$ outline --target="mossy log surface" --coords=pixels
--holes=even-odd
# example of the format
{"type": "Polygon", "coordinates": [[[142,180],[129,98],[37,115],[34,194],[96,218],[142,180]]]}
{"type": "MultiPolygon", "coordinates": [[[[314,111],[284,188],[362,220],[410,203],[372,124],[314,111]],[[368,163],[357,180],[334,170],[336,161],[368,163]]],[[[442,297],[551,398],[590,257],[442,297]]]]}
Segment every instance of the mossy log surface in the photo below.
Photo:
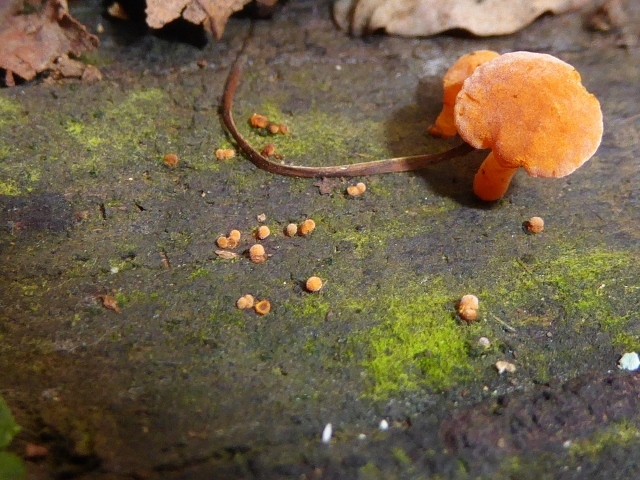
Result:
{"type": "MultiPolygon", "coordinates": [[[[89,28],[105,22],[101,49],[84,60],[98,65],[106,78],[98,84],[35,82],[0,91],[0,393],[23,428],[10,449],[21,455],[27,442],[49,447],[46,459],[27,462],[28,478],[154,479],[315,478],[628,478],[637,475],[640,452],[639,377],[616,368],[622,353],[640,350],[640,189],[640,49],[617,47],[616,35],[586,31],[581,14],[546,16],[517,34],[499,38],[471,38],[459,35],[412,39],[377,36],[357,40],[335,30],[327,2],[288,2],[271,20],[256,22],[233,112],[241,131],[259,150],[271,142],[288,163],[319,166],[443,151],[460,142],[431,139],[425,132],[440,111],[443,73],[461,55],[477,49],[548,52],[572,64],[601,103],[605,119],[605,135],[597,154],[573,175],[555,180],[533,179],[519,172],[503,200],[489,204],[475,200],[471,187],[482,151],[416,172],[327,181],[278,177],[259,170],[241,156],[217,161],[216,148],[234,148],[219,122],[218,106],[226,76],[250,28],[250,19],[232,18],[222,39],[201,48],[106,22],[96,1],[70,7],[89,28]],[[469,292],[480,297],[479,320],[468,325],[456,316],[456,300],[469,292]],[[255,111],[289,127],[287,135],[268,135],[251,129],[246,121],[255,111]],[[268,225],[272,234],[261,242],[269,256],[264,263],[253,264],[246,255],[260,224],[268,225]],[[220,257],[215,240],[236,228],[243,233],[234,259],[220,257]],[[263,316],[236,308],[236,300],[246,293],[271,302],[271,311],[263,316]],[[286,237],[283,228],[311,217],[318,226],[309,236],[286,237]],[[527,235],[522,224],[534,215],[546,219],[543,233],[527,235]],[[313,274],[325,281],[321,292],[307,293],[303,284],[313,274]],[[348,197],[346,187],[360,180],[368,186],[363,196],[348,197]],[[494,365],[501,359],[516,365],[515,372],[498,375],[494,365]],[[334,426],[330,446],[320,442],[325,424],[334,426]],[[167,152],[179,155],[175,169],[163,164],[167,152]],[[103,305],[104,295],[116,301],[120,313],[103,305]],[[488,349],[478,344],[480,336],[490,340],[488,349]],[[384,418],[391,428],[378,429],[384,418]]],[[[640,25],[640,6],[627,2],[630,25],[640,25]]]]}

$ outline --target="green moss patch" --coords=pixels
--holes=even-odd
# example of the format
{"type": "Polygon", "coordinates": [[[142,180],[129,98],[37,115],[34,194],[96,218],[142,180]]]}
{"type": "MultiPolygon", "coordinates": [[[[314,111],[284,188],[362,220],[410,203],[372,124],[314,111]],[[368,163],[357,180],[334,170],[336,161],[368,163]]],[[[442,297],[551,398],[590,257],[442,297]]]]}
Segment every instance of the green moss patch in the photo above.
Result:
{"type": "Polygon", "coordinates": [[[258,150],[268,143],[273,143],[276,147],[276,152],[284,155],[285,159],[310,165],[337,165],[345,163],[354,163],[381,158],[389,154],[384,144],[384,124],[371,121],[352,122],[349,118],[333,116],[319,110],[313,110],[293,116],[285,115],[274,103],[264,103],[255,110],[273,122],[286,124],[289,128],[291,133],[272,135],[261,129],[251,129],[246,121],[254,111],[246,111],[238,116],[236,123],[248,141],[258,150]]]}
{"type": "Polygon", "coordinates": [[[467,336],[456,318],[452,306],[454,298],[439,287],[431,287],[420,292],[412,288],[401,296],[396,295],[378,300],[370,307],[373,316],[379,318],[380,322],[370,328],[356,333],[351,340],[357,344],[364,345],[365,351],[364,365],[372,383],[370,394],[375,398],[383,398],[404,391],[427,387],[435,389],[446,389],[468,375],[470,366],[466,340],[467,336]]]}
{"type": "MultiPolygon", "coordinates": [[[[19,195],[21,191],[18,179],[22,171],[16,164],[14,156],[16,149],[10,138],[0,138],[0,195],[7,195],[14,196],[19,195]]],[[[4,133],[8,132],[12,126],[17,126],[24,123],[20,116],[21,104],[6,98],[0,97],[0,129],[4,133]]],[[[31,169],[27,176],[33,176],[33,170],[31,169]]]]}
{"type": "Polygon", "coordinates": [[[19,121],[19,115],[21,108],[21,104],[15,101],[2,97],[0,97],[0,128],[4,130],[5,129],[19,121]]]}
{"type": "Polygon", "coordinates": [[[85,147],[90,158],[75,162],[72,167],[73,172],[83,172],[88,169],[93,174],[101,172],[109,166],[114,164],[121,165],[133,160],[136,154],[141,154],[147,150],[147,143],[152,140],[152,134],[156,131],[158,118],[162,118],[162,112],[167,102],[167,97],[165,93],[158,89],[132,91],[123,99],[104,111],[95,112],[92,119],[87,122],[81,122],[74,119],[67,120],[65,130],[85,147]]]}
{"type": "Polygon", "coordinates": [[[606,450],[625,446],[634,443],[640,443],[640,431],[637,426],[627,422],[623,422],[606,428],[606,429],[599,431],[590,438],[573,442],[569,448],[569,451],[573,459],[577,461],[586,458],[594,460],[606,450]]]}

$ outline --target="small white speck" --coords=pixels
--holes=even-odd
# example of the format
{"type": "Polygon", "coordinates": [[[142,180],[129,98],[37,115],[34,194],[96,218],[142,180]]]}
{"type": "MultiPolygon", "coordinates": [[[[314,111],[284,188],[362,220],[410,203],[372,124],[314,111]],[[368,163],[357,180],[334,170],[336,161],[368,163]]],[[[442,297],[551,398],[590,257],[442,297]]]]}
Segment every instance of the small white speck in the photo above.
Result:
{"type": "Polygon", "coordinates": [[[480,337],[478,340],[478,345],[486,349],[490,348],[491,347],[491,343],[489,339],[486,337],[480,337]]]}
{"type": "Polygon", "coordinates": [[[341,71],[342,70],[342,66],[340,65],[336,65],[335,68],[337,71],[341,71]]]}
{"type": "Polygon", "coordinates": [[[618,368],[623,370],[634,371],[640,368],[640,358],[636,352],[628,352],[623,354],[618,363],[618,368]]]}
{"type": "Polygon", "coordinates": [[[110,273],[115,274],[119,272],[119,268],[117,267],[111,267],[110,269],[110,273]]]}
{"type": "Polygon", "coordinates": [[[571,440],[567,440],[563,442],[563,448],[567,449],[571,447],[572,443],[572,441],[571,440]]]}
{"type": "Polygon", "coordinates": [[[133,177],[129,177],[128,179],[129,181],[133,181],[134,180],[133,177]]]}
{"type": "Polygon", "coordinates": [[[379,428],[381,431],[385,431],[388,430],[389,426],[388,421],[384,419],[382,419],[379,424],[379,428]]]}
{"type": "Polygon", "coordinates": [[[326,444],[327,444],[331,441],[332,435],[332,424],[328,423],[325,427],[322,433],[322,442],[326,444]]]}
{"type": "Polygon", "coordinates": [[[366,439],[366,435],[362,433],[361,433],[356,437],[360,440],[362,440],[366,439]]]}

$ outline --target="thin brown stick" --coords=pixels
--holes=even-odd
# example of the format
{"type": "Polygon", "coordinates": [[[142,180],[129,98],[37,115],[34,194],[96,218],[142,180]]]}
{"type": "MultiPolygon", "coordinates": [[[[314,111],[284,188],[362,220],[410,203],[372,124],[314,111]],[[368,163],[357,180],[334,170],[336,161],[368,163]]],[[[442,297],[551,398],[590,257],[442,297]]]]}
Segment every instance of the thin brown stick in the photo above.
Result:
{"type": "Polygon", "coordinates": [[[441,153],[403,157],[336,166],[312,167],[285,165],[272,161],[262,155],[250,145],[238,131],[232,116],[233,98],[239,82],[241,68],[240,61],[236,61],[231,69],[225,85],[222,101],[222,116],[223,124],[236,142],[238,147],[249,159],[253,164],[259,168],[275,174],[296,177],[349,177],[398,172],[415,171],[430,165],[466,155],[475,149],[466,143],[441,153]]]}

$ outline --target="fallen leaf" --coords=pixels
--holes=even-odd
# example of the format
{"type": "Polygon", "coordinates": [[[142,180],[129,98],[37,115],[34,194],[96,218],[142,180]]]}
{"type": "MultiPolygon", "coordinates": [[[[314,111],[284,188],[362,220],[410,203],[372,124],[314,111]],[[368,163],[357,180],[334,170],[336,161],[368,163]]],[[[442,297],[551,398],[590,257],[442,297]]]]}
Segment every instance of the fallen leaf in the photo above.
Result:
{"type": "Polygon", "coordinates": [[[83,64],[70,58],[69,55],[78,56],[97,47],[99,43],[98,38],[87,31],[85,27],[69,15],[66,0],[47,0],[38,11],[28,14],[16,14],[5,18],[0,31],[0,68],[5,69],[5,82],[9,87],[15,84],[14,74],[26,80],[31,80],[39,73],[49,70],[60,76],[82,77],[85,68],[83,64]]]}
{"type": "Polygon", "coordinates": [[[514,373],[516,370],[516,366],[513,364],[504,360],[500,360],[495,363],[495,367],[498,372],[500,375],[506,372],[507,373],[514,373]]]}
{"type": "MultiPolygon", "coordinates": [[[[221,38],[228,19],[232,14],[240,10],[252,0],[147,0],[146,15],[146,21],[150,28],[159,29],[169,23],[182,17],[185,20],[196,25],[203,25],[205,29],[213,34],[217,39],[221,38]]],[[[259,6],[271,8],[278,0],[256,0],[259,6]]]]}
{"type": "Polygon", "coordinates": [[[216,250],[215,252],[220,258],[225,259],[233,259],[238,257],[237,253],[225,250],[216,250]]]}
{"type": "Polygon", "coordinates": [[[539,16],[547,12],[558,14],[583,7],[595,0],[409,0],[337,0],[334,5],[334,17],[339,26],[357,36],[382,29],[391,34],[407,36],[418,36],[431,35],[453,29],[463,29],[480,36],[511,34],[532,22],[539,16]]]}
{"type": "Polygon", "coordinates": [[[109,6],[107,10],[108,14],[112,17],[124,21],[129,20],[129,17],[127,13],[123,8],[118,2],[115,2],[109,6]]]}
{"type": "Polygon", "coordinates": [[[49,453],[48,448],[42,445],[31,443],[27,443],[25,446],[25,450],[24,454],[25,458],[30,459],[37,459],[46,457],[49,453]]]}
{"type": "Polygon", "coordinates": [[[603,32],[615,34],[618,38],[618,45],[628,47],[635,46],[638,42],[638,34],[634,31],[633,24],[630,20],[622,0],[606,0],[600,7],[591,12],[586,20],[586,24],[593,30],[603,32]]]}
{"type": "Polygon", "coordinates": [[[113,296],[104,294],[103,295],[99,295],[99,299],[101,300],[104,307],[104,308],[112,310],[117,313],[120,313],[121,311],[118,305],[117,301],[113,296]]]}

